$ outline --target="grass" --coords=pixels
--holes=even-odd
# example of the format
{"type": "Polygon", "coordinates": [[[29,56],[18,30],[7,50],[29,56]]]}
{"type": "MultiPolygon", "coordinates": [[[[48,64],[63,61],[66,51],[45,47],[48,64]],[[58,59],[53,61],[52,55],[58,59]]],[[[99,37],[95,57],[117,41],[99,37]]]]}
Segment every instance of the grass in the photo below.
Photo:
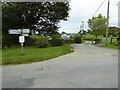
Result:
{"type": "Polygon", "coordinates": [[[71,48],[69,44],[67,44],[62,46],[56,47],[41,48],[29,47],[24,47],[24,49],[25,55],[21,55],[21,49],[20,47],[14,48],[3,49],[2,54],[2,65],[15,64],[24,64],[29,63],[38,62],[46,60],[57,57],[61,55],[63,55],[71,52],[71,48]]]}
{"type": "MultiPolygon", "coordinates": [[[[95,36],[90,34],[86,33],[85,37],[88,38],[97,38],[95,36]]],[[[101,35],[99,36],[98,37],[98,38],[102,38],[104,36],[101,35]]]]}
{"type": "MultiPolygon", "coordinates": [[[[102,39],[103,43],[107,42],[106,41],[106,37],[102,37],[104,36],[102,35],[98,36],[97,38],[102,39]]],[[[87,33],[85,36],[87,38],[96,38],[95,36],[87,33]]],[[[108,42],[110,43],[111,42],[111,38],[113,36],[111,36],[109,37],[108,38],[108,42]]],[[[113,44],[116,43],[116,39],[113,39],[113,44]]]]}
{"type": "MultiPolygon", "coordinates": [[[[113,45],[117,44],[117,40],[115,39],[113,39],[112,42],[112,44],[115,44],[113,45]]],[[[102,39],[102,43],[106,43],[106,38],[104,36],[102,39]]],[[[111,43],[111,37],[108,38],[108,43],[111,43]]]]}
{"type": "Polygon", "coordinates": [[[0,65],[2,65],[2,50],[0,48],[0,65]]]}
{"type": "Polygon", "coordinates": [[[113,44],[109,44],[109,45],[106,46],[106,45],[99,46],[102,47],[109,48],[120,49],[120,46],[117,46],[113,44]]]}
{"type": "Polygon", "coordinates": [[[85,43],[87,40],[82,40],[81,44],[85,43]]]}
{"type": "MultiPolygon", "coordinates": [[[[112,44],[110,44],[111,42],[111,37],[112,36],[108,37],[108,41],[109,45],[108,46],[104,45],[100,47],[110,48],[119,49],[120,49],[120,47],[115,45],[118,44],[116,39],[114,39],[112,40],[112,44]]],[[[106,37],[103,37],[102,35],[97,37],[100,39],[102,39],[102,44],[105,44],[106,42],[106,37]]],[[[87,33],[86,36],[86,38],[95,38],[95,36],[93,35],[91,35],[87,33]]]]}

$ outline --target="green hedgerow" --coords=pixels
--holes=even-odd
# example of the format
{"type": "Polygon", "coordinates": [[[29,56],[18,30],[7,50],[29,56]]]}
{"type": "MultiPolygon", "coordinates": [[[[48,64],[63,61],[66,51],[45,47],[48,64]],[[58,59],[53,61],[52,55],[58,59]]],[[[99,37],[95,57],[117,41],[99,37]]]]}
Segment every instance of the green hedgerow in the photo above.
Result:
{"type": "Polygon", "coordinates": [[[59,34],[55,34],[51,35],[52,40],[51,38],[50,42],[53,47],[54,46],[60,46],[64,45],[64,41],[59,34]]]}
{"type": "Polygon", "coordinates": [[[49,44],[48,38],[43,35],[34,35],[36,36],[31,36],[31,38],[35,39],[35,46],[39,48],[45,48],[50,45],[49,44]]]}

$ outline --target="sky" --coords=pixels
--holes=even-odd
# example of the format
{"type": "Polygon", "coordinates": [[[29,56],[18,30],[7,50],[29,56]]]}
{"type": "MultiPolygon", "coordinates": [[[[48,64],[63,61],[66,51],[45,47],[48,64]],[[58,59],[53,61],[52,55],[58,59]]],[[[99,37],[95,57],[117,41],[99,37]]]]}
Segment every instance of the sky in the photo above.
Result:
{"type": "MultiPolygon", "coordinates": [[[[71,33],[78,33],[80,29],[80,25],[81,27],[83,20],[84,22],[84,30],[90,29],[89,28],[87,22],[89,18],[90,20],[98,8],[102,3],[104,0],[70,0],[72,1],[69,3],[71,10],[70,9],[69,14],[68,21],[61,21],[59,24],[59,26],[62,28],[59,28],[59,31],[60,33],[64,31],[64,32],[71,33]]],[[[110,22],[109,20],[110,26],[117,26],[118,28],[118,5],[117,5],[120,0],[110,0],[110,22]]],[[[107,10],[108,0],[105,0],[106,1],[104,3],[95,15],[96,16],[98,16],[98,14],[102,14],[102,15],[107,17],[107,10]]]]}

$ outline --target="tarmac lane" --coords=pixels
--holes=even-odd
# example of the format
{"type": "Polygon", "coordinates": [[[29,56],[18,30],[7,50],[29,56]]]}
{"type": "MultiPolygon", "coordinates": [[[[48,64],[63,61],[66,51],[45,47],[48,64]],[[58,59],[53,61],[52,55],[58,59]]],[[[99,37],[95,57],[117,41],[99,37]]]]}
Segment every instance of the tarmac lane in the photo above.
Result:
{"type": "Polygon", "coordinates": [[[92,45],[88,43],[89,44],[76,44],[72,45],[74,48],[74,52],[69,54],[65,55],[49,60],[41,62],[38,62],[30,64],[14,65],[2,66],[2,87],[5,88],[118,88],[118,50],[116,49],[103,48],[92,45]]]}

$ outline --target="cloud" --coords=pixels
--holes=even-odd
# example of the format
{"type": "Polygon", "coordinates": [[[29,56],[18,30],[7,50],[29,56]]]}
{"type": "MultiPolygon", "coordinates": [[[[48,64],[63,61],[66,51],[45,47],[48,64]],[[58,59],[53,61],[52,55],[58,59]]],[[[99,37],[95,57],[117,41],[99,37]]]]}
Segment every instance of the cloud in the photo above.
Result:
{"type": "MultiPolygon", "coordinates": [[[[87,30],[88,29],[88,25],[87,23],[88,19],[90,19],[93,15],[97,9],[103,1],[104,0],[70,0],[72,1],[68,4],[70,4],[70,8],[71,8],[69,16],[71,16],[68,19],[68,21],[61,21],[61,23],[59,25],[62,27],[59,30],[60,32],[63,31],[71,33],[70,32],[72,33],[75,32],[73,33],[79,32],[81,23],[83,20],[85,23],[85,27],[83,27],[87,30]]],[[[111,1],[110,4],[110,26],[118,26],[118,6],[115,4],[119,1],[113,0],[109,0],[111,1]]],[[[101,13],[102,15],[107,16],[107,0],[105,2],[96,14],[95,16],[96,16],[101,13]]]]}

